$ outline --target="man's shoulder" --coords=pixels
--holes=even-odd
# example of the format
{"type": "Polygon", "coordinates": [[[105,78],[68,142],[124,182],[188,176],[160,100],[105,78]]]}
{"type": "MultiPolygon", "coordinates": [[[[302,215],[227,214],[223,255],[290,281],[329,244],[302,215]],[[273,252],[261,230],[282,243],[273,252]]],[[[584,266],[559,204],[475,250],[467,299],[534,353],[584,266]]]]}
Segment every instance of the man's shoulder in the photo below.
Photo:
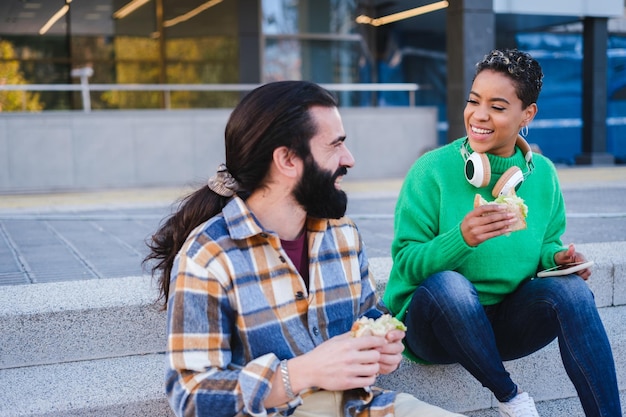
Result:
{"type": "Polygon", "coordinates": [[[343,216],[343,217],[336,219],[327,219],[326,221],[329,229],[330,228],[339,228],[341,227],[356,228],[356,224],[355,223],[351,218],[347,216],[343,216]]]}
{"type": "Polygon", "coordinates": [[[226,221],[223,216],[219,214],[198,225],[191,231],[186,240],[186,246],[191,249],[192,248],[198,249],[204,246],[216,243],[226,238],[229,238],[229,233],[226,221]]]}
{"type": "Polygon", "coordinates": [[[309,231],[327,234],[340,233],[353,235],[356,241],[358,239],[359,231],[355,222],[349,216],[344,216],[337,219],[330,218],[324,219],[309,219],[308,227],[309,231]]]}

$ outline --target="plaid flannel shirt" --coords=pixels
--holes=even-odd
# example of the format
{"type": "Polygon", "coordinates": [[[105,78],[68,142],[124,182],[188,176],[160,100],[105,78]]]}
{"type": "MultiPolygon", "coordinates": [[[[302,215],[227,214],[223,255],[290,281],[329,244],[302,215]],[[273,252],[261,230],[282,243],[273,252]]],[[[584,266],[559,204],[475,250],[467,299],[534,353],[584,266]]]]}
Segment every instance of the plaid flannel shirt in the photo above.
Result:
{"type": "MultiPolygon", "coordinates": [[[[377,299],[362,241],[354,223],[347,218],[333,220],[308,218],[306,226],[309,255],[309,290],[283,249],[276,234],[263,229],[241,198],[235,197],[224,208],[222,213],[196,228],[189,237],[177,257],[172,273],[168,306],[168,333],[166,389],[172,408],[178,416],[227,416],[289,414],[303,401],[300,395],[282,407],[265,409],[264,402],[271,389],[271,381],[281,359],[289,359],[307,352],[332,337],[349,331],[353,322],[361,316],[378,317],[384,307],[377,305],[377,299]]],[[[362,412],[372,415],[388,415],[395,399],[394,393],[374,390],[374,397],[362,412]]]]}

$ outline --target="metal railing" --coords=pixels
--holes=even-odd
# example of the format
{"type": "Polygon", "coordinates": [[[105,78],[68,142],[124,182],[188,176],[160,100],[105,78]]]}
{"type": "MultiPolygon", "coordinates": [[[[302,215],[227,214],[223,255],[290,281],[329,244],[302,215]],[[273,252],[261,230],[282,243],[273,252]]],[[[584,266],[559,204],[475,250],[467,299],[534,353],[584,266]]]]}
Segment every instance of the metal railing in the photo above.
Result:
{"type": "MultiPolygon", "coordinates": [[[[24,112],[26,108],[26,92],[35,91],[81,91],[83,112],[91,112],[91,104],[90,93],[98,91],[159,91],[164,93],[164,109],[171,109],[171,92],[178,91],[225,92],[248,92],[262,84],[91,84],[86,81],[87,76],[81,76],[81,84],[26,84],[0,85],[0,91],[20,91],[24,92],[22,100],[24,112]]],[[[415,92],[426,89],[426,87],[415,83],[340,83],[333,84],[329,83],[320,83],[320,85],[330,91],[337,92],[407,92],[409,96],[409,106],[415,106],[415,92]]]]}

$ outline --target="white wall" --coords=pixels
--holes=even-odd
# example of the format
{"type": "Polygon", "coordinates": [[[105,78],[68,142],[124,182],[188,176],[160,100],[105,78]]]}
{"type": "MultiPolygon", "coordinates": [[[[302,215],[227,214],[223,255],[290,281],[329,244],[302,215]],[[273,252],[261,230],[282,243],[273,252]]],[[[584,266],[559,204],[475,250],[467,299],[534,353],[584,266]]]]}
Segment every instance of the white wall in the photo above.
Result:
{"type": "MultiPolygon", "coordinates": [[[[0,114],[0,194],[23,192],[64,191],[155,186],[194,186],[204,181],[224,159],[224,129],[230,110],[143,111],[47,112],[37,114],[9,113],[0,114]]],[[[401,178],[420,154],[437,145],[437,111],[435,107],[393,108],[340,108],[348,139],[346,143],[356,159],[356,167],[350,171],[350,179],[370,179],[401,178]]]]}

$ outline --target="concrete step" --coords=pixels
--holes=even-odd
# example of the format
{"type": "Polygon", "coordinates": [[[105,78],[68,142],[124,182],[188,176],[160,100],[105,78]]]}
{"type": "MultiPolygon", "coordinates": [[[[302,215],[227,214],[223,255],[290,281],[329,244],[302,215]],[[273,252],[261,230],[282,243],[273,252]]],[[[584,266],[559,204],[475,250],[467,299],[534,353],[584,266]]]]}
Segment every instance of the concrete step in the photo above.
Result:
{"type": "MultiPolygon", "coordinates": [[[[154,303],[157,297],[155,282],[148,276],[93,280],[81,280],[41,284],[6,286],[0,287],[0,326],[3,336],[0,340],[0,369],[81,360],[160,352],[165,351],[165,313],[154,303]]],[[[580,249],[596,262],[589,284],[595,295],[596,303],[600,308],[617,305],[626,305],[626,242],[580,245],[580,249]]],[[[377,281],[378,292],[382,295],[392,262],[390,257],[370,259],[371,270],[377,281]]]]}
{"type": "Polygon", "coordinates": [[[165,312],[156,305],[157,292],[150,277],[143,276],[109,279],[74,281],[41,284],[6,286],[0,287],[0,353],[0,369],[94,359],[163,352],[166,344],[165,312]]]}
{"type": "MultiPolygon", "coordinates": [[[[126,417],[173,417],[163,391],[164,354],[151,354],[17,368],[0,370],[0,379],[3,383],[3,388],[0,392],[0,417],[109,417],[113,416],[126,417]]],[[[466,372],[455,365],[423,367],[405,363],[400,371],[405,379],[394,377],[380,380],[379,386],[393,387],[397,386],[404,391],[413,393],[423,400],[474,417],[496,417],[495,403],[488,391],[477,384],[466,372]]],[[[547,388],[560,384],[571,385],[559,375],[548,382],[549,372],[542,371],[540,381],[526,385],[536,401],[540,415],[554,417],[585,417],[578,399],[567,390],[554,399],[544,395],[547,388]]],[[[554,370],[548,359],[531,358],[511,368],[514,377],[520,376],[524,385],[535,369],[547,364],[546,370],[554,370]]],[[[622,390],[622,413],[626,412],[626,391],[622,390]]]]}
{"type": "MultiPolygon", "coordinates": [[[[127,277],[123,278],[13,286],[3,286],[0,290],[0,378],[3,388],[0,392],[0,416],[112,416],[171,415],[163,393],[165,334],[165,313],[153,304],[158,294],[150,277],[127,277]]],[[[424,366],[405,361],[401,369],[390,376],[381,377],[379,385],[412,393],[422,399],[449,409],[477,416],[488,416],[494,404],[491,394],[458,365],[424,366]]],[[[579,249],[596,262],[593,276],[589,283],[593,290],[612,344],[617,366],[619,387],[626,390],[626,331],[622,324],[626,315],[626,242],[580,245],[579,249]]],[[[538,401],[540,409],[553,410],[566,406],[567,414],[554,413],[544,414],[554,416],[583,416],[574,390],[562,368],[558,349],[555,343],[528,357],[506,364],[514,379],[538,401]]],[[[371,271],[377,279],[378,290],[383,292],[391,264],[391,258],[371,258],[371,271]]]]}
{"type": "Polygon", "coordinates": [[[103,359],[72,362],[0,370],[0,379],[2,386],[0,393],[0,417],[21,417],[25,416],[38,417],[109,417],[113,416],[126,417],[173,417],[164,393],[164,354],[149,354],[103,359]]]}
{"type": "MultiPolygon", "coordinates": [[[[578,398],[568,398],[564,399],[560,399],[547,401],[536,402],[536,405],[539,415],[545,417],[585,417],[579,402],[578,398]]],[[[468,417],[500,417],[497,408],[488,408],[490,409],[478,410],[465,413],[468,417]]],[[[626,400],[626,391],[620,391],[621,404],[623,405],[626,400]]],[[[622,407],[622,414],[624,414],[624,407],[622,407]]]]}
{"type": "MultiPolygon", "coordinates": [[[[464,369],[459,364],[447,365],[423,365],[414,363],[404,359],[400,369],[389,375],[384,375],[379,378],[378,385],[384,388],[408,392],[425,401],[456,411],[465,412],[488,409],[497,405],[495,398],[487,389],[483,387],[464,369]]],[[[572,398],[576,400],[571,404],[572,414],[559,414],[565,416],[584,415],[577,399],[575,389],[566,374],[561,361],[558,345],[555,341],[538,352],[518,360],[505,362],[505,366],[515,382],[538,402],[550,402],[554,400],[572,398]]],[[[623,323],[626,313],[626,306],[600,308],[600,313],[611,343],[616,363],[618,383],[621,390],[626,390],[626,333],[623,323]]],[[[626,411],[626,404],[622,403],[624,413],[626,411]]],[[[553,416],[558,414],[546,414],[553,416]]]]}

